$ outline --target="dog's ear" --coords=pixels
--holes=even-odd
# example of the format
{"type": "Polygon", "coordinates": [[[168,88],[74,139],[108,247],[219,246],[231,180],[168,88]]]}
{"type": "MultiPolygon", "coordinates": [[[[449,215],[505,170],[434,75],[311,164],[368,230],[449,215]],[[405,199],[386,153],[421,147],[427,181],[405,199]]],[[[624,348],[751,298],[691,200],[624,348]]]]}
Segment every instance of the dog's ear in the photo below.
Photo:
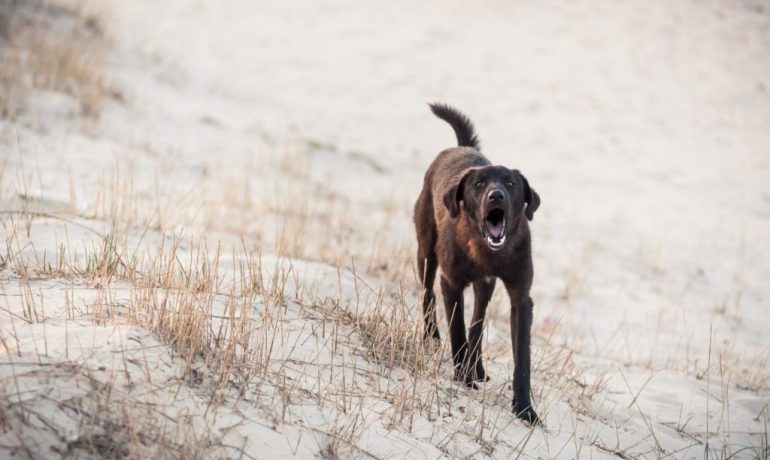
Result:
{"type": "Polygon", "coordinates": [[[452,219],[456,218],[460,212],[460,202],[463,198],[463,191],[466,180],[471,172],[471,169],[465,171],[458,182],[452,185],[443,197],[443,201],[449,212],[452,219]]]}
{"type": "Polygon", "coordinates": [[[540,198],[538,194],[530,186],[526,178],[522,174],[521,176],[524,185],[525,201],[527,205],[525,211],[525,215],[528,220],[531,221],[533,220],[534,213],[538,208],[540,204],[540,198]]]}

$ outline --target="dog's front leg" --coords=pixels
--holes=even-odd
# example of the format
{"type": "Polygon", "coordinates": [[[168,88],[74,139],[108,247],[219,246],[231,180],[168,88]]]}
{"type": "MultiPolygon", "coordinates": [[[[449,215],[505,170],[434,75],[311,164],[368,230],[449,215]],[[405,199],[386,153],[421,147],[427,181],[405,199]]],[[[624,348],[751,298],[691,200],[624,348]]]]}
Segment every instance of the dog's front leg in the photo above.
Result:
{"type": "Polygon", "coordinates": [[[463,287],[458,287],[442,276],[441,279],[441,287],[444,300],[448,324],[452,355],[454,366],[454,376],[455,380],[462,382],[467,386],[473,388],[478,388],[473,380],[471,369],[470,356],[465,327],[464,314],[463,287]]]}
{"type": "Polygon", "coordinates": [[[474,308],[471,323],[468,332],[468,338],[470,349],[470,359],[473,371],[473,377],[474,381],[478,381],[485,382],[489,380],[484,369],[482,361],[482,339],[484,327],[484,320],[486,310],[495,288],[495,281],[494,278],[490,280],[478,280],[473,283],[474,297],[474,308]]]}
{"type": "Polygon", "coordinates": [[[532,425],[541,423],[531,403],[530,371],[531,367],[530,358],[530,335],[534,303],[528,294],[522,295],[509,291],[511,299],[511,331],[515,366],[513,380],[514,395],[513,400],[513,411],[516,416],[532,425]]]}

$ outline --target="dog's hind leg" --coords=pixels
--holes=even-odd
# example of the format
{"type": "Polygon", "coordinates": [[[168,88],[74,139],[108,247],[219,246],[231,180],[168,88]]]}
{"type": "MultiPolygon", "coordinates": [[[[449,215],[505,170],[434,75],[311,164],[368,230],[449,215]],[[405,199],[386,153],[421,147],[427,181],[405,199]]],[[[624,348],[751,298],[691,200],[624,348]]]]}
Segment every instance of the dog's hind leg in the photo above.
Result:
{"type": "Polygon", "coordinates": [[[415,204],[415,223],[418,245],[417,258],[418,276],[423,287],[422,298],[422,307],[424,322],[424,339],[431,337],[437,341],[441,340],[437,325],[434,286],[438,262],[435,250],[437,235],[430,194],[423,191],[415,204]]]}
{"type": "Polygon", "coordinates": [[[436,307],[434,285],[438,263],[436,254],[432,247],[426,248],[421,245],[418,249],[418,267],[420,274],[420,279],[423,286],[422,301],[422,308],[424,320],[424,339],[431,337],[436,340],[440,340],[440,335],[437,325],[436,307]]]}
{"type": "Polygon", "coordinates": [[[488,381],[482,362],[482,343],[485,313],[490,300],[494,291],[496,281],[493,277],[491,280],[480,280],[473,283],[474,297],[474,307],[472,319],[468,334],[470,350],[470,363],[473,369],[473,374],[472,378],[476,381],[488,381]]]}
{"type": "Polygon", "coordinates": [[[470,353],[466,336],[464,317],[464,311],[463,288],[455,286],[444,277],[442,275],[441,280],[441,287],[444,300],[447,318],[449,326],[449,331],[452,355],[455,371],[454,379],[461,382],[467,386],[473,388],[478,388],[472,379],[471,365],[469,358],[470,353]]]}

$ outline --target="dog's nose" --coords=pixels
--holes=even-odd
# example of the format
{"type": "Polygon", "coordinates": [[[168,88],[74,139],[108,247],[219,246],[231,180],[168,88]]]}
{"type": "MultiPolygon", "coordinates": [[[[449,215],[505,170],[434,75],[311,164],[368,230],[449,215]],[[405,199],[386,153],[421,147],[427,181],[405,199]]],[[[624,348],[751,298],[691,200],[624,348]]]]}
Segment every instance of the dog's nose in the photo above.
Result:
{"type": "Polygon", "coordinates": [[[502,191],[498,189],[496,189],[491,191],[488,195],[488,200],[493,203],[499,202],[503,200],[504,199],[504,195],[502,191]]]}

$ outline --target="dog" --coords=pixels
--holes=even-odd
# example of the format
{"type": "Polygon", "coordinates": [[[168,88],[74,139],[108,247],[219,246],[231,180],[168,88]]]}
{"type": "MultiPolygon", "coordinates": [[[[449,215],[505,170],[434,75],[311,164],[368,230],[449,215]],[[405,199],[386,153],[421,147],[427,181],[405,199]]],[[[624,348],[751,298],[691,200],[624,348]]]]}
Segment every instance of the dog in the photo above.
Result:
{"type": "Polygon", "coordinates": [[[530,334],[534,304],[530,296],[533,273],[529,224],[540,204],[540,198],[524,176],[517,170],[494,165],[480,152],[480,143],[472,123],[465,115],[446,104],[428,104],[434,115],[450,124],[456,134],[458,146],[440,152],[426,171],[423,187],[414,207],[414,220],[418,244],[418,263],[419,277],[423,287],[422,300],[425,340],[441,340],[436,321],[434,284],[437,268],[441,268],[440,284],[447,316],[454,368],[454,378],[472,388],[477,388],[476,382],[488,381],[481,358],[484,316],[498,277],[505,286],[511,302],[511,334],[515,367],[513,379],[513,410],[517,417],[531,424],[539,424],[539,419],[531,404],[530,391],[530,334]],[[467,339],[464,318],[463,291],[471,283],[474,291],[474,308],[467,339]]]}

